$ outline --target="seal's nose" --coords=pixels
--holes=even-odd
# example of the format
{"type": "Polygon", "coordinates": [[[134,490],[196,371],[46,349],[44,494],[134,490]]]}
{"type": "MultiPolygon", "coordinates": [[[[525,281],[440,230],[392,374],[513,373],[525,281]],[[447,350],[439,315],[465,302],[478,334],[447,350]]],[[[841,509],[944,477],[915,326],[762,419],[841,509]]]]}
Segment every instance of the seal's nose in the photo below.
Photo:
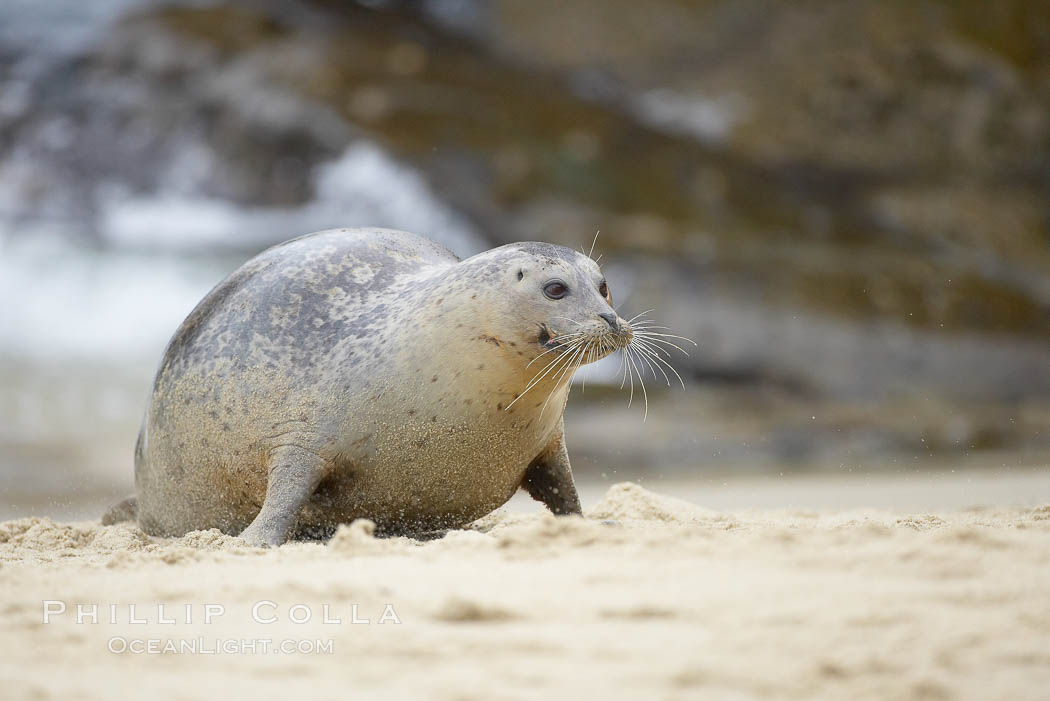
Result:
{"type": "Polygon", "coordinates": [[[611,312],[607,313],[602,313],[598,315],[605,320],[614,331],[618,331],[619,327],[617,314],[611,312]]]}

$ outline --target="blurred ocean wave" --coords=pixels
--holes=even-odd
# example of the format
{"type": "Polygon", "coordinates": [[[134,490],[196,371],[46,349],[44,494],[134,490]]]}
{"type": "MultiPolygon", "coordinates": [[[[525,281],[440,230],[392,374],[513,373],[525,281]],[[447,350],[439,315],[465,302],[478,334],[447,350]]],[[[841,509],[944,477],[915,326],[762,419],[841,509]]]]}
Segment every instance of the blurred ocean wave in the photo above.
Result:
{"type": "Polygon", "coordinates": [[[175,327],[228,269],[229,261],[203,260],[121,251],[101,251],[59,238],[37,236],[32,239],[6,242],[0,248],[0,296],[18,303],[4,305],[0,313],[0,357],[13,357],[24,363],[49,364],[79,362],[119,365],[148,358],[156,360],[175,327]]]}
{"type": "Polygon", "coordinates": [[[318,165],[312,187],[314,198],[299,207],[273,208],[238,205],[222,199],[186,196],[162,192],[148,196],[113,198],[104,208],[101,236],[113,248],[163,250],[182,252],[216,251],[232,246],[243,251],[258,250],[291,237],[297,232],[309,232],[345,226],[366,225],[427,232],[428,236],[463,257],[485,250],[485,243],[465,218],[438,199],[418,173],[390,158],[380,147],[362,140],[353,144],[338,159],[318,165]]]}
{"type": "Polygon", "coordinates": [[[223,200],[158,192],[148,196],[126,197],[114,195],[102,202],[97,235],[105,246],[87,246],[81,241],[48,233],[46,223],[30,237],[20,235],[15,224],[0,234],[0,294],[21,303],[0,308],[0,353],[47,364],[63,358],[117,364],[143,357],[158,358],[168,337],[204,294],[251,253],[301,233],[357,224],[428,232],[429,236],[464,257],[485,249],[484,243],[464,218],[439,201],[418,174],[392,160],[373,144],[357,143],[334,161],[318,167],[314,199],[296,208],[269,208],[242,206],[223,200]]]}
{"type": "Polygon", "coordinates": [[[91,43],[99,39],[104,29],[131,10],[158,3],[158,0],[93,0],[89,2],[74,0],[5,0],[0,6],[0,46],[9,51],[26,52],[28,60],[38,60],[42,58],[73,55],[83,50],[91,43]]]}

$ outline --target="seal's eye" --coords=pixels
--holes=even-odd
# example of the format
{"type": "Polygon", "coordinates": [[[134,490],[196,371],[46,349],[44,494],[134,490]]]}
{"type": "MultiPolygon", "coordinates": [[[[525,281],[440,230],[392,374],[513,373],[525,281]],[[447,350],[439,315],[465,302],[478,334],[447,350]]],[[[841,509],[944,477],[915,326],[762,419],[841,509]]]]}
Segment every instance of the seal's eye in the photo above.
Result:
{"type": "Polygon", "coordinates": [[[523,271],[521,270],[519,270],[517,274],[517,278],[519,282],[520,281],[523,279],[524,275],[523,271]]]}
{"type": "Polygon", "coordinates": [[[608,292],[607,282],[604,279],[600,284],[598,289],[600,294],[605,298],[609,297],[608,292]]]}
{"type": "Polygon", "coordinates": [[[568,292],[568,287],[563,283],[559,281],[552,281],[547,283],[543,289],[545,295],[549,298],[554,300],[563,298],[568,292]]]}

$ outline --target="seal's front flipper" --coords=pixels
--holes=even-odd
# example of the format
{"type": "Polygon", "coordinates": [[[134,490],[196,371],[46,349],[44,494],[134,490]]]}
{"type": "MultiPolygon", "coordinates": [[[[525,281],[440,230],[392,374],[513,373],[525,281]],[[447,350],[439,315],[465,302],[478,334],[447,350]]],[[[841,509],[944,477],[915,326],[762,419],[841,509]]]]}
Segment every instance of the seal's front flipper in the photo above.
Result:
{"type": "Polygon", "coordinates": [[[254,520],[239,536],[253,545],[264,547],[280,545],[286,541],[299,516],[302,506],[313,493],[326,474],[326,463],[320,456],[308,450],[294,446],[283,446],[274,450],[270,458],[267,491],[261,510],[254,520]]]}
{"type": "Polygon", "coordinates": [[[108,509],[103,515],[101,519],[101,523],[106,526],[127,521],[135,521],[137,518],[137,500],[135,496],[129,496],[108,509]]]}
{"type": "Polygon", "coordinates": [[[582,515],[582,510],[574,483],[562,430],[551,444],[529,465],[521,485],[534,499],[543,503],[556,515],[582,515]]]}

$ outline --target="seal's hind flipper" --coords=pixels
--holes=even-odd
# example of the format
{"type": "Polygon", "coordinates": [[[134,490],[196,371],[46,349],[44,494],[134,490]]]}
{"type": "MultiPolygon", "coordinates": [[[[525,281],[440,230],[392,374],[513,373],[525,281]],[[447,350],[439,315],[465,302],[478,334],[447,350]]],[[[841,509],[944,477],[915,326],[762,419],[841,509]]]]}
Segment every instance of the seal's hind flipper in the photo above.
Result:
{"type": "Polygon", "coordinates": [[[135,496],[129,496],[108,509],[103,515],[101,519],[102,525],[111,525],[122,522],[129,521],[135,521],[137,518],[137,500],[135,496]]]}

